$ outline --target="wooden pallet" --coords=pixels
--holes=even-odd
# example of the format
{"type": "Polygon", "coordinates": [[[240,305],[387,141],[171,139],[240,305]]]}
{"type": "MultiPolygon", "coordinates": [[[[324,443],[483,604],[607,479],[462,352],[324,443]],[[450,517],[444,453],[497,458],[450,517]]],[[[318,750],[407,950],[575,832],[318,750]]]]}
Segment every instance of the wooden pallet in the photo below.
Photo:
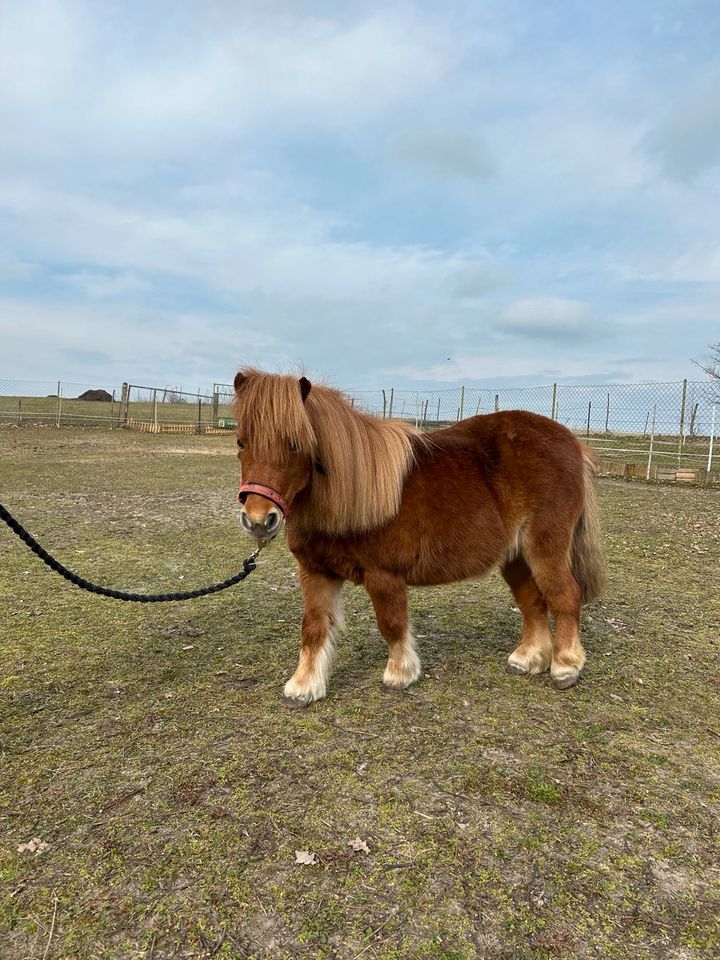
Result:
{"type": "Polygon", "coordinates": [[[197,425],[192,423],[182,424],[168,424],[160,423],[156,424],[151,422],[135,420],[130,417],[125,424],[126,428],[152,434],[165,433],[184,434],[197,433],[197,425]]]}
{"type": "Polygon", "coordinates": [[[197,423],[172,424],[164,423],[156,423],[129,418],[125,424],[126,428],[152,434],[166,433],[177,434],[197,434],[219,436],[232,436],[232,431],[225,427],[201,425],[199,431],[197,423]]]}

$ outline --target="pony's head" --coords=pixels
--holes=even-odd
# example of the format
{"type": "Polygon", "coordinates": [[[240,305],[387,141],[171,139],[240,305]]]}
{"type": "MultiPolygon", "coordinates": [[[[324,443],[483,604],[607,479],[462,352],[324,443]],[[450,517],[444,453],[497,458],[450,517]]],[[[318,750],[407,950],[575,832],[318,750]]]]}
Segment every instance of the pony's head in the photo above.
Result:
{"type": "Polygon", "coordinates": [[[241,520],[246,531],[258,540],[271,540],[278,534],[297,496],[308,486],[313,469],[323,469],[315,460],[317,441],[304,405],[312,387],[307,378],[268,374],[250,369],[238,372],[235,381],[238,457],[241,463],[242,484],[240,488],[241,520]]]}
{"type": "Polygon", "coordinates": [[[260,541],[275,538],[288,514],[298,530],[334,535],[362,532],[382,525],[398,512],[404,480],[414,461],[414,447],[423,441],[418,431],[402,423],[380,419],[357,410],[341,392],[323,385],[312,386],[307,379],[243,368],[235,378],[237,437],[242,475],[240,494],[242,523],[247,532],[260,541]]]}

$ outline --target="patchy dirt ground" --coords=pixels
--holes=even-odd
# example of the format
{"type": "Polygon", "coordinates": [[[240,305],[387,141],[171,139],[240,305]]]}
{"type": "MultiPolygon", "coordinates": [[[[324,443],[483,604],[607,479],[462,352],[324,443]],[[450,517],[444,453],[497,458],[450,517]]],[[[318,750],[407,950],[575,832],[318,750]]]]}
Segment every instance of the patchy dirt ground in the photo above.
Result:
{"type": "MultiPolygon", "coordinates": [[[[414,592],[411,603],[425,671],[422,683],[403,695],[381,692],[384,651],[366,596],[355,587],[345,590],[348,631],[340,643],[329,698],[305,711],[287,712],[280,703],[282,685],[294,666],[301,608],[292,559],[282,543],[271,548],[250,581],[215,598],[155,607],[122,604],[80,593],[47,570],[8,531],[0,532],[0,958],[331,958],[540,960],[544,958],[655,958],[689,960],[720,954],[719,810],[720,806],[720,588],[720,491],[603,483],[601,497],[611,578],[606,598],[587,609],[583,624],[590,669],[578,688],[558,694],[545,677],[526,681],[506,674],[503,666],[518,633],[520,619],[500,578],[414,592]],[[315,864],[296,864],[296,850],[314,854],[315,864]]],[[[47,429],[0,430],[0,499],[59,558],[91,579],[134,589],[181,589],[225,578],[248,552],[235,513],[236,465],[232,440],[47,429]]]]}

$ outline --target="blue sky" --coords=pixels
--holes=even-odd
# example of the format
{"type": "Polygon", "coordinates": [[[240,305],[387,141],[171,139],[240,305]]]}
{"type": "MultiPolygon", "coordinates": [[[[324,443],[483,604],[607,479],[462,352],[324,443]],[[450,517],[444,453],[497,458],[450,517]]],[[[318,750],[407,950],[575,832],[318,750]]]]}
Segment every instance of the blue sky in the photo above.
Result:
{"type": "Polygon", "coordinates": [[[716,0],[530,2],[523,0],[428,3],[232,2],[0,1],[0,378],[58,379],[112,384],[123,380],[194,387],[229,378],[246,362],[280,370],[302,365],[312,374],[354,389],[388,386],[442,387],[456,384],[671,380],[701,375],[692,364],[720,334],[720,8],[716,0]]]}

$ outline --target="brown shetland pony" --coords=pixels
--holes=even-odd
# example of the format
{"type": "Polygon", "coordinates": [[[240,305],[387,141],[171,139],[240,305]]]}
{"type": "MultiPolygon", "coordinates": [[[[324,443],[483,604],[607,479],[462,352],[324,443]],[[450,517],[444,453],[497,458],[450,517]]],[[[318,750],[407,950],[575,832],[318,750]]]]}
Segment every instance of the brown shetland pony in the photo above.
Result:
{"type": "Polygon", "coordinates": [[[345,580],[365,586],[390,653],[383,679],[387,686],[404,689],[420,677],[421,667],[407,613],[407,586],[438,584],[482,576],[498,564],[524,617],[520,642],[507,661],[511,671],[524,675],[549,671],[556,687],[563,689],[575,684],[586,659],[579,637],[580,606],[600,594],[603,572],[592,454],[567,429],[552,420],[521,410],[472,417],[428,436],[402,423],[377,418],[355,410],[339,391],[292,377],[245,369],[235,376],[237,435],[243,482],[240,491],[243,527],[259,541],[274,539],[286,519],[287,542],[297,561],[304,602],[301,651],[297,669],[284,688],[286,702],[301,706],[325,696],[335,630],[342,625],[340,593],[345,580]],[[548,619],[548,610],[556,622],[554,637],[548,619]]]}

